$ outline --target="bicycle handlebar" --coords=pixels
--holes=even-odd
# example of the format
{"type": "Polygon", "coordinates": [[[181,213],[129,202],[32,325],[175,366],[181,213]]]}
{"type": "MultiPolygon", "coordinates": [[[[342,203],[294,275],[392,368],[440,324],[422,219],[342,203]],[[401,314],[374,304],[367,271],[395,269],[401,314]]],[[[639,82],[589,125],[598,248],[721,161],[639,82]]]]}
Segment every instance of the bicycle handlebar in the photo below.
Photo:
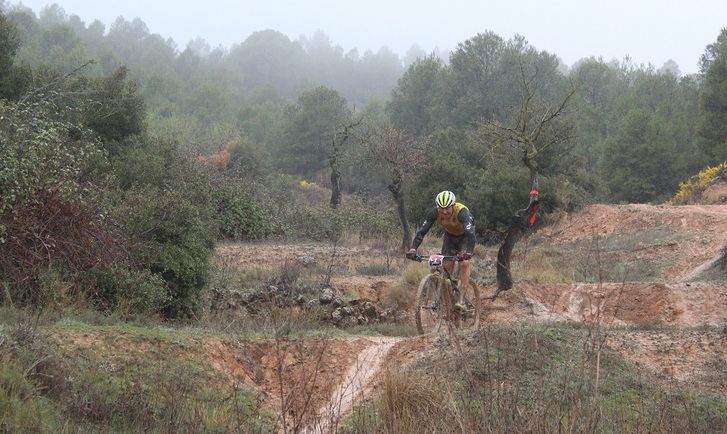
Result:
{"type": "Polygon", "coordinates": [[[424,262],[422,261],[428,260],[433,256],[439,256],[444,261],[451,261],[458,262],[462,261],[462,258],[458,255],[451,256],[439,255],[416,255],[413,260],[417,261],[418,262],[424,262]]]}

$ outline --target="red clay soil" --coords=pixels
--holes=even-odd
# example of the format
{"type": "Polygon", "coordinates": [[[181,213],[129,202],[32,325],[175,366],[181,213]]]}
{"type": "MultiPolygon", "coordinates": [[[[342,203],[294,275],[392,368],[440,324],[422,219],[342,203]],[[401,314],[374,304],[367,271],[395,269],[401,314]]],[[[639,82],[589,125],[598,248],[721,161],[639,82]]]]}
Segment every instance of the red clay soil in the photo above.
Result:
{"type": "Polygon", "coordinates": [[[620,330],[609,334],[606,342],[608,346],[618,351],[628,360],[653,372],[667,381],[675,382],[677,386],[684,385],[723,395],[727,394],[727,378],[722,367],[727,359],[727,334],[719,330],[710,330],[626,331],[620,330]]]}
{"type": "Polygon", "coordinates": [[[664,284],[660,283],[627,283],[621,284],[611,283],[600,285],[591,284],[553,285],[520,283],[515,290],[524,292],[524,296],[533,304],[539,304],[541,309],[532,308],[531,320],[549,320],[558,319],[588,323],[600,320],[602,323],[618,325],[652,325],[659,324],[686,327],[709,325],[718,325],[727,323],[727,284],[717,283],[696,282],[692,283],[664,284]]]}
{"type": "Polygon", "coordinates": [[[701,265],[714,259],[727,243],[727,205],[687,205],[681,206],[661,205],[631,204],[629,205],[591,205],[576,213],[566,215],[554,225],[544,228],[534,235],[533,239],[547,245],[566,245],[578,242],[587,242],[595,237],[606,237],[620,235],[638,240],[652,232],[665,236],[671,236],[672,240],[660,244],[648,239],[623,252],[623,259],[657,259],[664,256],[675,257],[673,264],[664,271],[664,280],[669,281],[677,280],[701,265]]]}
{"type": "Polygon", "coordinates": [[[720,182],[716,182],[707,187],[701,194],[700,202],[704,204],[727,204],[727,180],[725,180],[720,182]]]}
{"type": "Polygon", "coordinates": [[[254,388],[264,396],[266,405],[277,414],[285,413],[288,425],[301,427],[306,425],[315,419],[317,410],[327,404],[342,375],[356,360],[359,353],[364,349],[373,344],[370,340],[359,338],[355,339],[313,339],[271,342],[245,342],[231,343],[213,339],[204,342],[205,358],[214,368],[228,376],[231,380],[240,381],[254,388]]]}

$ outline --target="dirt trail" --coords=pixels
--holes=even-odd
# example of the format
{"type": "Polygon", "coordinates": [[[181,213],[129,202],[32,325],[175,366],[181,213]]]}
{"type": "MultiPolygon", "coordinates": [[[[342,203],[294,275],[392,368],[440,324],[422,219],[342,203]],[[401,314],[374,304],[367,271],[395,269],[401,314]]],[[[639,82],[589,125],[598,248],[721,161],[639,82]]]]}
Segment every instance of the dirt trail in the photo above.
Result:
{"type": "Polygon", "coordinates": [[[363,400],[371,386],[372,381],[383,365],[392,347],[405,338],[385,337],[367,337],[373,343],[359,353],[356,360],[349,368],[332,394],[329,402],[318,409],[315,423],[303,430],[304,433],[324,433],[335,432],[339,423],[352,409],[355,404],[363,400]]]}
{"type": "MultiPolygon", "coordinates": [[[[516,274],[516,286],[493,301],[482,300],[483,323],[600,322],[607,326],[616,326],[607,344],[628,359],[674,381],[699,384],[708,389],[715,384],[717,389],[725,387],[724,378],[716,382],[709,379],[710,366],[724,362],[725,337],[720,332],[698,333],[689,330],[695,327],[719,327],[727,324],[727,284],[720,276],[705,278],[705,271],[715,268],[727,243],[727,205],[595,205],[565,216],[557,222],[536,232],[531,238],[515,247],[514,261],[523,264],[516,274]],[[596,251],[601,255],[594,266],[613,271],[599,284],[580,268],[594,268],[592,261],[596,251]],[[526,277],[526,272],[538,266],[543,267],[541,276],[565,277],[564,283],[547,283],[526,277]],[[618,331],[624,326],[670,326],[675,332],[644,331],[640,332],[618,331]],[[541,259],[542,263],[526,264],[527,256],[541,259]],[[631,274],[617,272],[619,267],[629,270],[631,274]]],[[[218,266],[240,269],[255,267],[274,269],[283,262],[299,264],[313,276],[322,269],[334,271],[332,283],[341,292],[382,304],[388,292],[400,279],[406,263],[383,261],[379,248],[363,246],[337,246],[334,255],[329,244],[315,243],[295,245],[268,243],[222,245],[217,249],[216,262],[218,266]],[[395,272],[382,275],[366,275],[373,270],[360,267],[360,255],[368,255],[381,261],[379,268],[393,266],[395,272]],[[249,251],[263,252],[262,257],[276,259],[262,262],[249,260],[249,251]]],[[[360,337],[354,346],[348,338],[336,343],[329,340],[323,363],[325,374],[314,389],[315,399],[310,410],[315,420],[307,419],[307,432],[327,432],[335,429],[343,416],[375,387],[377,372],[388,366],[399,366],[419,356],[428,344],[427,339],[360,337]]],[[[271,381],[256,381],[256,386],[275,396],[271,381]]],[[[310,368],[302,356],[290,365],[310,368]]],[[[483,295],[494,293],[494,287],[482,286],[483,295]]],[[[273,364],[262,369],[270,373],[273,364]]]]}

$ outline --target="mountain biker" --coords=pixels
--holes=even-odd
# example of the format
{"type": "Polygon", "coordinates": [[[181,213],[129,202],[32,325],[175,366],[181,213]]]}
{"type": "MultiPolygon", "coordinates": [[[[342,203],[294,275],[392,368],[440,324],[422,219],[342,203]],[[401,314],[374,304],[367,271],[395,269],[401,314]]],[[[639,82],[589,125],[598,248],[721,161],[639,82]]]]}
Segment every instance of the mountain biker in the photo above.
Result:
{"type": "MultiPolygon", "coordinates": [[[[416,259],[417,249],[432,226],[436,222],[443,226],[445,230],[443,238],[442,255],[449,256],[459,255],[461,260],[460,271],[461,288],[466,288],[469,283],[471,270],[471,260],[476,240],[475,233],[475,223],[474,218],[467,207],[463,204],[456,201],[455,195],[450,191],[444,191],[438,193],[435,199],[436,206],[427,215],[423,224],[416,233],[410,248],[405,255],[409,259],[416,259]]],[[[446,261],[443,265],[449,274],[453,271],[454,261],[446,261]]],[[[465,310],[461,298],[455,305],[456,309],[465,310]]]]}

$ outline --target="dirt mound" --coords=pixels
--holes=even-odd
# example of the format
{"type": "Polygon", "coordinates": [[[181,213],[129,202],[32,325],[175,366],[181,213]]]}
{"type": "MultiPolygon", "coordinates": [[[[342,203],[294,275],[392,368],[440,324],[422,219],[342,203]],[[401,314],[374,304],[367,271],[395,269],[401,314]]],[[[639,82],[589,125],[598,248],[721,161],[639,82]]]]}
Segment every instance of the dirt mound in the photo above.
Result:
{"type": "Polygon", "coordinates": [[[706,204],[727,204],[727,178],[721,178],[715,182],[714,182],[707,187],[701,194],[699,201],[699,203],[706,204]]]}
{"type": "Polygon", "coordinates": [[[660,324],[687,327],[710,325],[719,325],[727,323],[727,285],[702,282],[673,284],[649,283],[550,285],[523,283],[518,288],[533,305],[537,305],[540,309],[533,308],[531,317],[536,320],[550,320],[557,319],[589,323],[600,320],[602,323],[618,325],[649,325],[660,324]]]}
{"type": "MultiPolygon", "coordinates": [[[[648,272],[642,271],[648,278],[657,277],[665,281],[673,281],[687,275],[700,266],[713,260],[727,243],[727,205],[687,205],[681,206],[633,204],[629,205],[592,205],[577,213],[565,215],[554,225],[544,228],[533,236],[531,241],[534,246],[561,247],[572,265],[582,256],[600,254],[599,261],[630,265],[645,264],[649,267],[648,272]]],[[[626,280],[642,280],[638,274],[626,280]]]]}
{"type": "Polygon", "coordinates": [[[608,332],[607,345],[622,354],[624,358],[646,368],[664,379],[687,383],[692,387],[723,394],[727,393],[727,375],[724,375],[724,364],[727,359],[727,334],[722,331],[697,330],[639,331],[622,331],[608,332]]]}
{"type": "Polygon", "coordinates": [[[265,397],[264,401],[271,410],[279,414],[285,414],[289,424],[300,428],[317,420],[319,409],[328,407],[335,388],[343,381],[342,374],[348,371],[350,366],[356,365],[358,354],[377,343],[371,339],[357,338],[355,339],[304,339],[254,343],[250,342],[231,343],[218,340],[207,340],[203,346],[207,362],[216,369],[234,379],[253,387],[265,397]]]}

